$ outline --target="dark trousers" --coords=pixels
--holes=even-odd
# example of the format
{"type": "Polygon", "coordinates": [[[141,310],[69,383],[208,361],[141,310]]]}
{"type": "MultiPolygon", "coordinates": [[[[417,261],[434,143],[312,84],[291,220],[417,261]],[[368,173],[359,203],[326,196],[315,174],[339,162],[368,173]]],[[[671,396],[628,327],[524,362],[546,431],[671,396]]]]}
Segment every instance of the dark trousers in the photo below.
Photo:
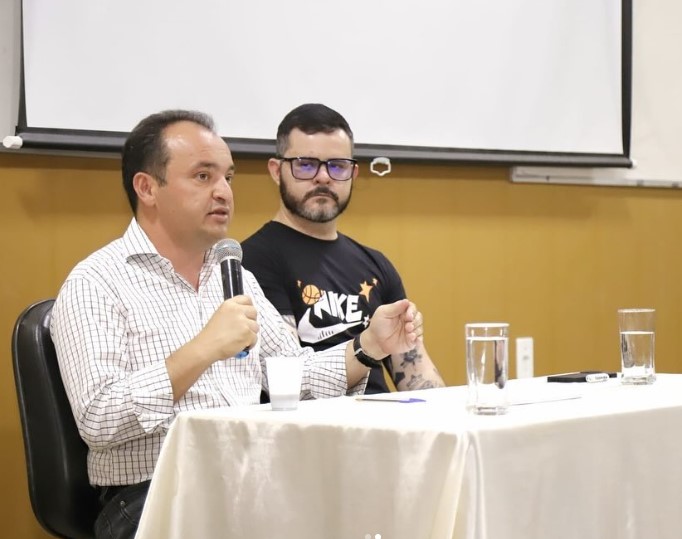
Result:
{"type": "Polygon", "coordinates": [[[102,486],[99,499],[102,508],[95,522],[95,539],[134,539],[140,520],[149,487],[150,481],[127,486],[102,486]]]}

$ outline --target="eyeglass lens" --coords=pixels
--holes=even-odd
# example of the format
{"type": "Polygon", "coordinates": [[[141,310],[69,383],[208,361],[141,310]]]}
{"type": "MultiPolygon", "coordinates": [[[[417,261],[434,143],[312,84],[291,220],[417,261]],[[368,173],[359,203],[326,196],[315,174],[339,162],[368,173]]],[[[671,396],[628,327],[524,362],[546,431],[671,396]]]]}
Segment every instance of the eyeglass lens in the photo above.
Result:
{"type": "Polygon", "coordinates": [[[349,180],[352,176],[355,162],[351,159],[332,159],[325,161],[320,160],[316,158],[291,158],[290,161],[292,169],[292,173],[295,178],[304,180],[313,179],[318,173],[319,169],[322,164],[326,165],[327,172],[330,178],[334,180],[341,181],[349,180]]]}

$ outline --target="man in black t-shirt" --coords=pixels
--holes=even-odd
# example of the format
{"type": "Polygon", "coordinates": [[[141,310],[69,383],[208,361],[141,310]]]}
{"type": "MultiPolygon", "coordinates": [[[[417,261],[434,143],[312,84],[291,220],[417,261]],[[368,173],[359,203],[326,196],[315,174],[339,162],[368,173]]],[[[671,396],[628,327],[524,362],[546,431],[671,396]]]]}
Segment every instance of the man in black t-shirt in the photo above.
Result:
{"type": "MultiPolygon", "coordinates": [[[[279,311],[303,344],[319,350],[353,338],[364,330],[377,307],[406,297],[400,276],[388,259],[378,251],[364,246],[337,231],[337,219],[350,202],[353,181],[358,175],[358,166],[353,156],[353,134],[346,120],[335,111],[321,104],[307,104],[298,107],[287,114],[279,126],[277,136],[277,156],[268,161],[269,172],[280,190],[281,204],[275,218],[242,243],[244,267],[253,272],[268,298],[279,311]]],[[[443,381],[421,342],[408,353],[374,359],[382,360],[397,390],[410,390],[444,386],[443,381]]],[[[389,392],[381,367],[374,367],[370,374],[366,393],[389,392]]]]}

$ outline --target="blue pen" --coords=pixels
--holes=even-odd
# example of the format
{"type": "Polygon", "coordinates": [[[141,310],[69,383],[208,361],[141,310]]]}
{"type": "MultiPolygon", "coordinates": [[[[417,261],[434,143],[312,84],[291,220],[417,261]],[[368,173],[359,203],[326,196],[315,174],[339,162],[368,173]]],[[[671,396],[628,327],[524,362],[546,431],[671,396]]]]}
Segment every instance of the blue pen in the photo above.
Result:
{"type": "Polygon", "coordinates": [[[397,398],[386,398],[366,396],[359,396],[355,398],[357,401],[372,402],[377,402],[400,403],[412,403],[427,402],[423,399],[413,397],[409,398],[395,399],[397,398]]]}

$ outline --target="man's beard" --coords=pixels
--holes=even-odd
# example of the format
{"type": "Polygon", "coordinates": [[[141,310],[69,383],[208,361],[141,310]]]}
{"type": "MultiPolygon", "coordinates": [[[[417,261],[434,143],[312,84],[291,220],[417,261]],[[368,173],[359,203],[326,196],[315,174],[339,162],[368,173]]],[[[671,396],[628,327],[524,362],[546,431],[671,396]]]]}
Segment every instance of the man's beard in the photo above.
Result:
{"type": "Polygon", "coordinates": [[[308,221],[320,223],[325,223],[333,220],[341,214],[347,207],[350,201],[352,190],[352,186],[347,198],[341,202],[338,195],[326,187],[321,185],[309,192],[300,200],[295,198],[288,190],[285,182],[280,175],[279,187],[280,195],[284,205],[291,213],[308,221]],[[305,202],[311,198],[320,195],[326,195],[334,199],[335,205],[316,205],[312,208],[306,207],[305,202]]]}

